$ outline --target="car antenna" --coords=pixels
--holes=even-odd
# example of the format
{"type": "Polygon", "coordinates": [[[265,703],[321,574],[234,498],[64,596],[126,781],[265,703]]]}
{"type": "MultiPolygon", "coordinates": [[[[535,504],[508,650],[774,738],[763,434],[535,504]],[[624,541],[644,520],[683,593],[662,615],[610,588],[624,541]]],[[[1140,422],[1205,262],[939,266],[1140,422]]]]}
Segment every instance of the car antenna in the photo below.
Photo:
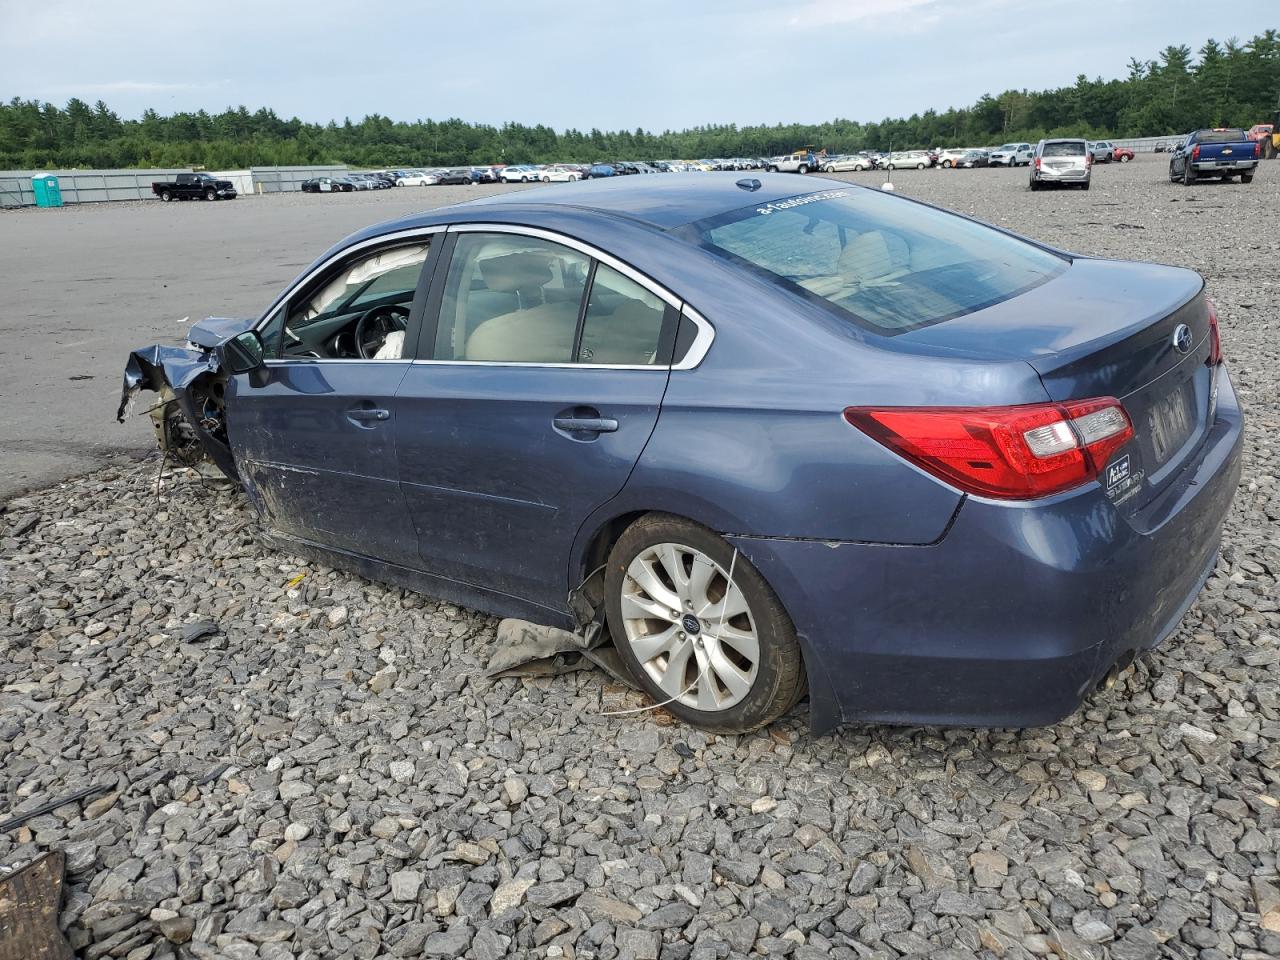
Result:
{"type": "Polygon", "coordinates": [[[892,165],[892,157],[893,151],[892,146],[892,140],[889,140],[889,146],[890,148],[888,158],[885,167],[886,178],[880,189],[886,192],[894,192],[895,188],[891,180],[890,168],[892,165]]]}

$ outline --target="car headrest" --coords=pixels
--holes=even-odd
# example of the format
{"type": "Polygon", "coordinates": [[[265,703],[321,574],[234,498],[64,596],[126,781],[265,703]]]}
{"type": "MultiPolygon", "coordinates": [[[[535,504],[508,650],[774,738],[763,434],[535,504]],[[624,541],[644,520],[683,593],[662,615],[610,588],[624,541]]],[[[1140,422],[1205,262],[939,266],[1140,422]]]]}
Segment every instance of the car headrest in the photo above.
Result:
{"type": "Polygon", "coordinates": [[[509,293],[541,287],[552,279],[552,271],[547,257],[536,253],[518,252],[480,260],[478,264],[482,278],[490,290],[509,293]]]}

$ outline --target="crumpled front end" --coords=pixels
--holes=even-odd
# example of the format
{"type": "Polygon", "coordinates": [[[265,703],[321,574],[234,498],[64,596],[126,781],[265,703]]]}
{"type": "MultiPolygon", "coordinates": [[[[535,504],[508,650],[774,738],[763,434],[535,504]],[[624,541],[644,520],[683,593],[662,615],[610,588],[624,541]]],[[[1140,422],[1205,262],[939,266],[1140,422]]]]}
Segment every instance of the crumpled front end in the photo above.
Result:
{"type": "Polygon", "coordinates": [[[239,479],[227,436],[225,398],[227,375],[221,370],[211,341],[225,338],[204,336],[198,324],[191,329],[191,342],[186,346],[153,345],[133,350],[127,359],[117,420],[123,423],[130,413],[140,393],[147,389],[158,394],[159,400],[148,409],[160,448],[167,457],[182,465],[194,467],[208,459],[231,480],[239,479]]]}

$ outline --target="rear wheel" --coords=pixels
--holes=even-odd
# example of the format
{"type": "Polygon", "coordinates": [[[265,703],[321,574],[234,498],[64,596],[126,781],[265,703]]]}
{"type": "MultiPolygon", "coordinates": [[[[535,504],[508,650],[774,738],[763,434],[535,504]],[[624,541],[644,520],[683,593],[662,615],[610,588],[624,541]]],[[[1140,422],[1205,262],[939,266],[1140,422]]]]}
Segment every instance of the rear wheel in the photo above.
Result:
{"type": "Polygon", "coordinates": [[[1184,185],[1189,186],[1195,183],[1197,178],[1196,173],[1190,162],[1186,162],[1183,173],[1183,181],[1184,185]]]}
{"type": "Polygon", "coordinates": [[[1248,184],[1252,182],[1254,178],[1254,173],[1250,172],[1251,173],[1242,173],[1240,176],[1241,182],[1244,184],[1248,184]]]}
{"type": "Polygon", "coordinates": [[[629,527],[612,549],[606,571],[606,612],[616,648],[641,687],[660,704],[693,726],[719,733],[744,733],[775,721],[796,703],[804,691],[805,677],[801,652],[793,624],[776,595],[754,566],[716,533],[682,518],[652,513],[629,527]]]}
{"type": "Polygon", "coordinates": [[[809,168],[807,164],[801,164],[798,169],[799,174],[806,174],[809,172],[809,168]]]}
{"type": "Polygon", "coordinates": [[[1029,182],[1029,189],[1032,191],[1039,191],[1042,187],[1042,185],[1038,179],[1034,177],[1032,177],[1029,182]]]}
{"type": "Polygon", "coordinates": [[[167,190],[163,190],[160,194],[160,199],[165,202],[170,202],[173,198],[171,191],[167,190]]]}
{"type": "Polygon", "coordinates": [[[916,169],[923,169],[925,168],[925,164],[921,162],[916,164],[916,169]]]}
{"type": "Polygon", "coordinates": [[[943,161],[941,165],[945,168],[949,168],[953,166],[952,161],[948,159],[943,161]]]}

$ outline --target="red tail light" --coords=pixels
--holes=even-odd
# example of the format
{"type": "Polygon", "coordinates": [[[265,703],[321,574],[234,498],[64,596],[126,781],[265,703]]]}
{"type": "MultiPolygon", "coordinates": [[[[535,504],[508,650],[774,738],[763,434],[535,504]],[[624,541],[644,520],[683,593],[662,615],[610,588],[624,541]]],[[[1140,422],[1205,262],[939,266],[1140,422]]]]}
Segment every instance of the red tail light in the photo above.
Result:
{"type": "Polygon", "coordinates": [[[1254,158],[1260,158],[1261,156],[1262,140],[1255,140],[1254,145],[1254,158]]]}
{"type": "Polygon", "coordinates": [[[1210,366],[1215,366],[1223,362],[1220,332],[1220,328],[1215,306],[1212,301],[1206,298],[1206,302],[1209,321],[1209,353],[1206,363],[1210,366]]]}
{"type": "Polygon", "coordinates": [[[1109,397],[1080,401],[983,408],[878,408],[850,407],[843,412],[846,421],[926,471],[968,493],[1002,499],[1023,500],[1046,496],[1084,484],[1098,475],[1112,454],[1133,437],[1132,423],[1119,400],[1109,397]]]}
{"type": "Polygon", "coordinates": [[[1198,161],[1200,153],[1201,146],[1197,144],[1193,146],[1191,155],[1191,159],[1194,163],[1194,161],[1198,161]]]}
{"type": "Polygon", "coordinates": [[[1037,171],[1041,170],[1041,158],[1038,156],[1034,158],[1034,164],[1037,171]]]}
{"type": "Polygon", "coordinates": [[[1092,151],[1087,151],[1086,156],[1086,165],[1087,169],[1091,168],[1094,162],[1092,151]]]}

